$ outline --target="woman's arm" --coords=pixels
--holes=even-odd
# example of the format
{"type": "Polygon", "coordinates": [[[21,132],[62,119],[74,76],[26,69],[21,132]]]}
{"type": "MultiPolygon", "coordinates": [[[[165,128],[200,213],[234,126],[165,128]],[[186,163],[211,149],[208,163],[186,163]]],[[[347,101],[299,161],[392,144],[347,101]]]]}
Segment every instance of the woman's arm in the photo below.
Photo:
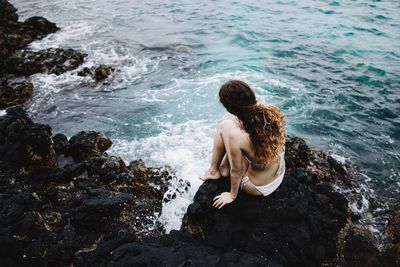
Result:
{"type": "Polygon", "coordinates": [[[243,158],[242,153],[240,146],[241,138],[233,132],[229,134],[226,149],[226,151],[230,165],[230,177],[231,185],[230,192],[224,192],[218,196],[215,196],[213,206],[217,208],[220,208],[229,203],[233,202],[236,198],[239,190],[241,179],[243,175],[243,167],[242,162],[243,158]]]}

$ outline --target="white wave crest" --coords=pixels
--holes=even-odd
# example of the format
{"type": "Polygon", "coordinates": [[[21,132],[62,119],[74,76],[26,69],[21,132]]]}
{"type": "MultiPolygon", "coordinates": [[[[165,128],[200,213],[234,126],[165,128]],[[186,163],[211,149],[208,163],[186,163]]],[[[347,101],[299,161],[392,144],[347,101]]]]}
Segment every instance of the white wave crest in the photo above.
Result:
{"type": "Polygon", "coordinates": [[[160,134],[135,140],[127,140],[119,139],[115,140],[110,152],[122,157],[127,163],[132,160],[141,158],[148,164],[155,166],[169,165],[175,172],[177,179],[173,180],[171,186],[166,194],[171,194],[176,193],[176,198],[168,202],[163,204],[162,212],[160,216],[160,220],[164,225],[168,233],[173,229],[179,229],[181,224],[181,220],[188,206],[192,201],[194,195],[202,182],[198,177],[208,166],[210,158],[214,133],[210,124],[204,121],[190,121],[178,124],[174,124],[170,123],[163,125],[164,129],[160,134]],[[179,183],[179,179],[190,182],[190,186],[188,192],[183,192],[182,183],[179,183]]]}

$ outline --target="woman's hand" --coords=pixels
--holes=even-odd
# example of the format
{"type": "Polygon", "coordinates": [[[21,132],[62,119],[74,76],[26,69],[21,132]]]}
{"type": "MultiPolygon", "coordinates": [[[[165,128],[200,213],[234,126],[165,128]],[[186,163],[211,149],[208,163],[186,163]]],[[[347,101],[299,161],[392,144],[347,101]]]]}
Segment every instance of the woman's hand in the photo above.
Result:
{"type": "Polygon", "coordinates": [[[234,201],[235,199],[230,192],[224,192],[219,195],[215,197],[214,196],[213,202],[214,200],[213,205],[214,207],[219,209],[223,207],[225,205],[230,203],[234,201]]]}

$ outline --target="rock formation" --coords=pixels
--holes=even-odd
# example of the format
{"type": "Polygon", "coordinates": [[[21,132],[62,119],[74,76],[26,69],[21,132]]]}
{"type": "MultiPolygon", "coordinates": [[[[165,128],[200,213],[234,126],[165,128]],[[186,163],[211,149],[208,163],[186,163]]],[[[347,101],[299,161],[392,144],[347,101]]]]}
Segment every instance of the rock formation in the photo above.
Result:
{"type": "MultiPolygon", "coordinates": [[[[281,186],[272,194],[265,198],[253,196],[240,192],[236,200],[219,211],[212,206],[212,201],[214,197],[224,191],[228,191],[230,186],[229,179],[214,180],[204,183],[199,189],[194,198],[194,202],[189,206],[182,225],[182,230],[204,240],[208,245],[219,248],[224,251],[240,250],[255,255],[259,255],[285,266],[396,266],[399,262],[399,256],[394,256],[391,252],[393,248],[381,252],[375,247],[369,232],[357,222],[358,216],[354,215],[348,207],[348,202],[345,196],[335,190],[333,185],[338,184],[343,188],[351,186],[350,166],[344,166],[325,153],[311,150],[301,138],[288,138],[286,145],[286,156],[287,170],[281,186]]],[[[396,232],[395,227],[391,227],[389,232],[396,232]]]]}
{"type": "MultiPolygon", "coordinates": [[[[50,22],[45,18],[36,16],[29,18],[22,22],[18,21],[18,17],[16,8],[6,0],[0,0],[0,107],[1,109],[26,102],[32,94],[33,88],[33,84],[28,80],[14,79],[17,77],[28,77],[33,74],[38,73],[43,73],[59,75],[66,72],[77,68],[84,60],[86,54],[71,49],[61,48],[50,48],[38,51],[33,51],[24,48],[31,42],[43,38],[49,34],[54,33],[59,30],[55,23],[50,22]]],[[[115,70],[110,67],[102,64],[95,68],[84,70],[85,75],[89,75],[97,81],[103,81],[115,70]]]]}
{"type": "Polygon", "coordinates": [[[104,64],[100,64],[99,66],[94,66],[90,68],[86,67],[85,67],[76,74],[79,76],[89,76],[94,80],[97,82],[100,82],[105,80],[116,70],[112,67],[108,66],[104,64]]]}
{"type": "Polygon", "coordinates": [[[106,266],[319,266],[399,266],[399,215],[394,213],[386,228],[388,242],[382,251],[377,249],[368,231],[358,223],[358,217],[349,210],[347,198],[334,188],[351,188],[350,166],[343,166],[325,153],[311,150],[301,138],[288,138],[286,154],[287,170],[283,183],[274,193],[265,198],[252,196],[240,192],[237,199],[219,211],[211,206],[213,197],[229,188],[229,179],[205,182],[199,189],[184,218],[181,230],[165,234],[162,226],[157,219],[171,179],[176,179],[168,168],[147,168],[141,160],[132,161],[128,166],[119,158],[105,153],[113,142],[97,131],[81,132],[68,139],[64,134],[53,135],[50,126],[34,123],[20,107],[8,108],[6,115],[0,116],[0,249],[3,266],[41,266],[45,265],[106,266]]]}
{"type": "Polygon", "coordinates": [[[134,241],[146,236],[155,236],[164,233],[163,227],[157,220],[156,214],[160,213],[162,200],[173,174],[166,168],[148,168],[140,161],[134,162],[128,166],[118,157],[108,155],[105,151],[113,143],[99,132],[81,132],[69,139],[61,133],[53,136],[49,126],[33,123],[21,107],[8,108],[6,115],[0,117],[0,255],[3,266],[37,266],[58,265],[65,266],[84,261],[87,253],[93,251],[100,254],[102,250],[117,247],[120,242],[134,241]]]}
{"type": "MultiPolygon", "coordinates": [[[[86,55],[71,49],[53,48],[40,51],[19,50],[34,40],[40,39],[60,28],[42,17],[33,17],[19,23],[15,8],[6,0],[0,0],[0,108],[12,106],[0,120],[0,266],[217,266],[400,266],[400,216],[398,212],[393,213],[386,227],[387,240],[382,249],[378,249],[369,232],[358,221],[359,217],[348,208],[348,200],[337,188],[351,189],[354,166],[341,164],[324,152],[311,150],[301,138],[288,138],[286,145],[287,170],[282,185],[268,197],[256,197],[240,192],[236,201],[217,211],[211,206],[213,198],[222,191],[229,190],[229,178],[205,182],[199,189],[184,218],[181,230],[165,234],[163,227],[157,219],[163,202],[171,200],[166,194],[170,180],[176,178],[168,168],[149,168],[139,159],[127,165],[121,158],[110,155],[106,152],[113,142],[97,131],[80,132],[70,138],[61,133],[54,135],[48,125],[34,123],[22,108],[15,106],[29,100],[34,86],[22,77],[36,73],[60,74],[78,67],[86,55]]],[[[83,69],[77,75],[92,77],[96,82],[103,81],[115,70],[111,67],[101,65],[83,69]]],[[[189,184],[180,180],[185,190],[189,184]]]]}

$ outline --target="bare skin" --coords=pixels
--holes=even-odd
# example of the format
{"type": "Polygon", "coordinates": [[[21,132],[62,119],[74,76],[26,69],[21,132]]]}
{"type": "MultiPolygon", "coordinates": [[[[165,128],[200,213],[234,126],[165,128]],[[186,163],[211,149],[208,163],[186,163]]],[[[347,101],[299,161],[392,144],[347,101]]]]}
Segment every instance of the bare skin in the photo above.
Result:
{"type": "MultiPolygon", "coordinates": [[[[243,155],[243,152],[252,162],[258,162],[255,160],[255,154],[250,141],[249,134],[240,128],[240,122],[236,120],[225,120],[220,123],[217,130],[214,141],[213,150],[210,168],[199,178],[204,181],[210,179],[218,179],[229,176],[231,180],[231,187],[230,192],[224,192],[214,198],[213,206],[217,208],[221,208],[225,205],[232,202],[236,199],[239,189],[241,180],[244,176],[248,176],[252,182],[257,186],[265,185],[276,179],[276,173],[279,166],[278,162],[271,163],[266,169],[255,169],[243,155]]],[[[248,182],[243,190],[250,194],[260,196],[263,194],[248,182]]]]}

